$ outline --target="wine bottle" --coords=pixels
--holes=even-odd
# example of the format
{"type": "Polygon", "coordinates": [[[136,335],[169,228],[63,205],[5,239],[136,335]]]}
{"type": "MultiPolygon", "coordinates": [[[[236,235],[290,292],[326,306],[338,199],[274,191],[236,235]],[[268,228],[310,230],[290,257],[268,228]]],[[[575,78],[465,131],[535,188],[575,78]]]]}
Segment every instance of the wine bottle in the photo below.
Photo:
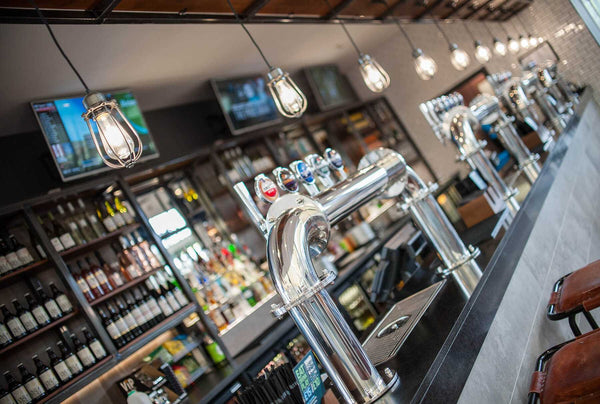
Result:
{"type": "Polygon", "coordinates": [[[55,300],[63,314],[71,313],[73,310],[73,306],[66,294],[59,289],[53,282],[49,282],[48,286],[49,286],[53,299],[55,300]]]}
{"type": "Polygon", "coordinates": [[[71,220],[76,223],[79,230],[85,241],[89,242],[96,239],[98,237],[93,229],[88,222],[84,213],[82,212],[77,212],[75,208],[71,202],[68,202],[66,206],[70,216],[74,219],[71,220]]]}
{"type": "Polygon", "coordinates": [[[76,354],[82,364],[83,364],[84,368],[88,368],[96,363],[96,359],[88,346],[80,341],[78,337],[74,334],[70,334],[71,340],[75,349],[76,354]]]}
{"type": "Polygon", "coordinates": [[[117,226],[113,218],[109,215],[104,206],[99,200],[96,205],[96,212],[97,216],[107,230],[107,231],[112,233],[117,230],[117,226]]]}
{"type": "Polygon", "coordinates": [[[57,347],[58,347],[63,359],[72,375],[77,375],[83,372],[84,368],[78,357],[61,341],[57,342],[57,347]]]}
{"type": "Polygon", "coordinates": [[[165,282],[170,291],[173,293],[178,302],[181,306],[182,307],[186,306],[189,302],[188,298],[185,295],[175,279],[171,278],[172,279],[165,279],[165,282]]]}
{"type": "Polygon", "coordinates": [[[94,274],[90,268],[85,266],[81,260],[78,260],[77,263],[82,275],[86,281],[89,286],[92,293],[94,294],[95,298],[99,298],[105,294],[94,274]]]}
{"type": "Polygon", "coordinates": [[[60,386],[60,382],[57,376],[53,370],[42,362],[38,355],[33,355],[32,359],[36,367],[36,373],[38,378],[43,385],[46,391],[50,392],[56,390],[60,386]]]}
{"type": "Polygon", "coordinates": [[[119,330],[111,317],[109,317],[103,309],[98,309],[98,312],[102,320],[103,324],[109,335],[117,347],[121,347],[121,346],[125,345],[126,341],[122,335],[120,330],[119,330]]]}
{"type": "Polygon", "coordinates": [[[145,319],[147,320],[146,325],[149,329],[159,322],[155,319],[156,315],[152,311],[149,305],[143,298],[141,294],[137,290],[133,290],[132,295],[131,293],[132,298],[141,311],[145,319]]]}
{"type": "Polygon", "coordinates": [[[174,312],[172,308],[169,304],[165,296],[159,293],[159,288],[154,286],[152,282],[156,282],[152,276],[146,280],[146,285],[151,295],[153,296],[161,310],[164,316],[165,317],[169,317],[174,312]]]}
{"type": "Polygon", "coordinates": [[[111,205],[108,199],[105,199],[104,204],[106,213],[112,218],[117,227],[118,228],[122,227],[126,225],[126,223],[124,219],[121,214],[118,214],[111,205]]]}
{"type": "Polygon", "coordinates": [[[162,266],[160,261],[153,252],[151,248],[150,244],[147,240],[143,239],[138,231],[134,231],[131,236],[136,244],[139,245],[142,250],[147,258],[151,266],[153,270],[162,266]]]}
{"type": "Polygon", "coordinates": [[[125,284],[125,280],[123,276],[120,271],[110,267],[99,252],[100,251],[94,251],[94,254],[105,274],[107,275],[109,283],[111,284],[113,288],[117,288],[125,284]]]}
{"type": "Polygon", "coordinates": [[[49,239],[54,249],[58,252],[64,251],[65,247],[60,240],[58,235],[55,230],[52,226],[49,219],[45,221],[38,215],[38,220],[43,228],[49,239]]]}
{"type": "Polygon", "coordinates": [[[73,238],[72,234],[59,222],[61,221],[56,220],[51,212],[48,212],[47,215],[56,235],[57,235],[61,243],[64,247],[64,249],[69,249],[76,246],[77,244],[73,238]]]}
{"type": "Polygon", "coordinates": [[[17,255],[15,248],[10,240],[11,239],[5,240],[3,238],[2,242],[4,245],[4,249],[5,253],[4,255],[7,261],[11,271],[15,270],[22,266],[22,264],[17,255]]]}
{"type": "Polygon", "coordinates": [[[14,399],[18,404],[29,404],[34,402],[32,398],[25,387],[15,379],[9,371],[2,373],[7,383],[8,390],[14,399]]]}
{"type": "Polygon", "coordinates": [[[1,387],[0,388],[0,404],[17,404],[10,392],[1,387]]]}
{"type": "Polygon", "coordinates": [[[4,304],[0,305],[0,310],[2,313],[4,318],[4,322],[13,338],[14,339],[18,339],[24,337],[27,333],[26,329],[22,323],[19,318],[9,311],[7,307],[4,304]]]}
{"type": "Polygon", "coordinates": [[[62,317],[63,313],[57,303],[54,299],[46,295],[46,294],[41,287],[36,290],[37,296],[52,319],[55,320],[62,317]]]}
{"type": "Polygon", "coordinates": [[[95,237],[93,238],[98,238],[102,237],[106,234],[106,230],[102,223],[99,220],[98,216],[95,211],[89,210],[81,198],[79,198],[77,202],[82,215],[87,221],[94,232],[95,237]]]}
{"type": "Polygon", "coordinates": [[[117,210],[122,216],[127,224],[133,224],[135,221],[133,217],[130,213],[127,207],[122,203],[121,202],[118,197],[114,196],[114,203],[115,207],[117,210]]]}
{"type": "Polygon", "coordinates": [[[124,293],[125,302],[126,306],[131,313],[136,322],[143,332],[149,329],[149,319],[147,319],[143,312],[140,308],[131,297],[124,293]]]}
{"type": "Polygon", "coordinates": [[[57,212],[57,220],[63,223],[71,236],[76,245],[82,245],[86,243],[86,241],[75,220],[74,216],[67,216],[61,204],[56,206],[57,212]]]}
{"type": "Polygon", "coordinates": [[[74,376],[64,360],[60,357],[55,354],[51,347],[47,347],[46,350],[47,355],[50,362],[50,365],[62,383],[66,383],[74,376]]]}
{"type": "Polygon", "coordinates": [[[28,227],[27,229],[28,231],[29,240],[31,248],[36,250],[35,251],[40,259],[46,259],[47,257],[45,250],[42,247],[37,236],[32,230],[32,229],[28,227]]]}
{"type": "Polygon", "coordinates": [[[127,250],[120,249],[117,243],[113,243],[111,247],[118,258],[121,272],[126,279],[130,281],[142,275],[142,271],[138,266],[133,257],[127,250]]]}
{"type": "Polygon", "coordinates": [[[9,235],[9,239],[20,263],[23,266],[27,265],[35,261],[31,254],[29,250],[21,243],[20,243],[13,234],[9,235]]]}
{"type": "Polygon", "coordinates": [[[134,337],[132,333],[129,329],[129,327],[121,315],[111,303],[107,304],[108,309],[111,314],[111,317],[120,334],[124,339],[127,342],[131,341],[134,337]]]}
{"type": "Polygon", "coordinates": [[[154,297],[150,295],[144,287],[141,287],[137,290],[140,291],[141,297],[150,311],[152,315],[152,322],[154,326],[164,319],[164,315],[161,310],[157,302],[154,297]]]}
{"type": "Polygon", "coordinates": [[[92,262],[91,258],[86,256],[86,262],[90,271],[98,282],[101,288],[105,294],[111,292],[113,289],[113,287],[109,281],[108,277],[100,266],[92,262]]]}
{"type": "Polygon", "coordinates": [[[145,251],[137,243],[136,239],[131,235],[128,236],[124,235],[123,238],[127,240],[128,245],[130,246],[129,249],[134,255],[137,259],[137,261],[141,263],[144,272],[149,272],[156,267],[151,262],[145,251]]]}
{"type": "Polygon", "coordinates": [[[83,327],[82,332],[86,339],[86,343],[92,352],[96,360],[100,360],[107,356],[107,352],[102,344],[87,328],[83,327]]]}
{"type": "Polygon", "coordinates": [[[96,298],[94,294],[91,290],[89,286],[81,274],[78,268],[68,266],[69,271],[72,275],[84,296],[88,302],[92,302],[96,298]]]}
{"type": "Polygon", "coordinates": [[[12,343],[13,342],[13,338],[9,330],[6,325],[2,322],[0,322],[0,347],[4,347],[12,343]]]}
{"type": "Polygon", "coordinates": [[[127,308],[121,300],[117,298],[113,301],[116,303],[120,313],[128,327],[128,330],[132,333],[134,337],[140,336],[143,332],[139,325],[136,321],[129,309],[127,308]]]}
{"type": "Polygon", "coordinates": [[[5,243],[1,238],[0,240],[0,275],[3,275],[8,273],[12,271],[12,269],[6,258],[6,254],[8,253],[8,248],[5,243]]]}
{"type": "Polygon", "coordinates": [[[134,262],[136,262],[138,266],[141,270],[141,274],[151,271],[151,266],[149,262],[146,258],[139,246],[135,245],[125,236],[120,236],[119,239],[122,249],[123,254],[128,254],[132,257],[134,262]]]}
{"type": "Polygon", "coordinates": [[[28,305],[29,310],[35,319],[35,320],[40,327],[42,327],[50,323],[51,319],[49,315],[43,306],[29,293],[25,293],[25,297],[28,305]]]}
{"type": "Polygon", "coordinates": [[[21,377],[21,382],[25,387],[27,391],[33,400],[34,401],[38,401],[46,395],[46,392],[42,384],[38,378],[27,370],[23,364],[19,363],[17,367],[20,373],[21,377]]]}
{"type": "Polygon", "coordinates": [[[29,334],[39,328],[38,324],[30,311],[23,308],[19,302],[15,299],[12,299],[12,303],[15,310],[17,316],[29,334]]]}

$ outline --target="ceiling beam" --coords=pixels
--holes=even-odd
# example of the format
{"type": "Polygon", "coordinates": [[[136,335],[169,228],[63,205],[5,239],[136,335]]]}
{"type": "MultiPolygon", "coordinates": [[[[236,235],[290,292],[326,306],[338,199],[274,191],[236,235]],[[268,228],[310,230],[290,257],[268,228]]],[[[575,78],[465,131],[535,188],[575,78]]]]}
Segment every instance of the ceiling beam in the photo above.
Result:
{"type": "Polygon", "coordinates": [[[522,3],[521,6],[517,7],[512,10],[503,18],[502,19],[502,15],[497,18],[497,20],[506,21],[508,20],[526,8],[531,4],[531,1],[527,1],[529,2],[522,3]]]}
{"type": "Polygon", "coordinates": [[[354,0],[343,0],[338,4],[334,7],[332,8],[330,12],[326,14],[323,18],[327,20],[329,20],[337,17],[339,13],[349,6],[354,0]]]}
{"type": "Polygon", "coordinates": [[[96,17],[96,21],[98,24],[102,24],[114,9],[122,0],[98,0],[89,11],[96,17]]]}
{"type": "Polygon", "coordinates": [[[430,4],[426,6],[424,10],[423,10],[414,17],[414,20],[419,20],[421,19],[428,14],[434,9],[446,0],[435,0],[430,4]]]}
{"type": "Polygon", "coordinates": [[[398,0],[396,3],[391,6],[389,6],[387,10],[381,14],[378,18],[379,19],[383,20],[390,16],[392,16],[396,10],[401,4],[405,3],[406,0],[398,0]]]}
{"type": "Polygon", "coordinates": [[[480,15],[478,19],[480,20],[484,20],[491,16],[493,14],[498,10],[501,10],[502,6],[503,6],[508,2],[511,0],[504,0],[498,5],[494,7],[493,8],[491,3],[487,8],[487,12],[484,14],[480,15]]]}
{"type": "Polygon", "coordinates": [[[458,12],[465,8],[470,4],[471,4],[471,0],[466,0],[458,6],[453,8],[453,10],[449,12],[449,13],[442,17],[444,19],[450,18],[451,17],[458,12]]]}
{"type": "Polygon", "coordinates": [[[468,13],[462,18],[467,19],[471,17],[477,13],[477,12],[485,7],[490,4],[493,0],[486,0],[478,6],[472,8],[471,12],[468,13]]]}
{"type": "Polygon", "coordinates": [[[256,0],[246,8],[241,15],[242,18],[247,19],[253,18],[256,14],[258,12],[265,6],[269,3],[270,0],[256,0]]]}

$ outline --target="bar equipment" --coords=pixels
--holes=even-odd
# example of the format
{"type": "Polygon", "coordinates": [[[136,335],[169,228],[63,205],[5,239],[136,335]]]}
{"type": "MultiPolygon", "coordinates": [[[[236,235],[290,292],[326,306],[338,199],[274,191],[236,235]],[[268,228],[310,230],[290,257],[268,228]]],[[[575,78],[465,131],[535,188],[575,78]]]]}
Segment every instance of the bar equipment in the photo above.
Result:
{"type": "Polygon", "coordinates": [[[469,107],[481,125],[492,125],[494,131],[497,135],[503,145],[512,155],[516,160],[518,164],[518,170],[523,173],[532,185],[539,175],[540,168],[537,162],[539,159],[539,155],[532,153],[524,144],[516,130],[513,124],[515,118],[509,118],[502,110],[498,98],[490,95],[480,94],[471,101],[469,107]]]}
{"type": "Polygon", "coordinates": [[[521,79],[521,83],[529,95],[533,98],[545,117],[550,126],[555,130],[555,133],[560,134],[565,127],[567,122],[562,113],[566,111],[566,107],[559,102],[552,94],[550,90],[552,86],[552,79],[547,71],[543,69],[537,69],[526,73],[521,79]]]}
{"type": "Polygon", "coordinates": [[[312,171],[306,163],[302,160],[296,160],[290,164],[290,169],[295,175],[303,186],[304,189],[311,195],[316,195],[319,191],[318,187],[317,187],[315,178],[312,171]]]}
{"type": "Polygon", "coordinates": [[[305,160],[308,165],[313,172],[319,180],[323,187],[327,189],[334,185],[335,182],[331,175],[331,171],[329,163],[323,157],[318,154],[311,154],[306,157],[305,160]]]}
{"type": "Polygon", "coordinates": [[[289,313],[347,403],[396,403],[392,393],[398,390],[399,380],[388,368],[379,374],[325,288],[336,278],[331,272],[318,273],[312,261],[326,248],[331,227],[374,198],[398,198],[401,207],[409,213],[437,251],[446,268],[438,270],[441,275],[451,277],[467,297],[472,293],[481,276],[481,270],[475,260],[480,251],[465,246],[432,195],[436,185],[426,185],[406,163],[401,155],[389,149],[377,149],[364,156],[354,174],[317,195],[286,194],[277,199],[269,209],[264,219],[255,206],[246,204],[249,194],[243,183],[236,184],[234,188],[244,203],[244,209],[267,237],[267,255],[270,271],[276,288],[284,304],[273,307],[273,313],[279,317],[289,313]]]}
{"type": "Polygon", "coordinates": [[[477,170],[487,183],[506,203],[512,215],[515,216],[520,206],[514,197],[517,191],[509,187],[500,176],[483,151],[483,149],[487,143],[476,138],[475,133],[479,125],[478,120],[471,110],[463,105],[463,97],[458,93],[454,93],[447,96],[442,96],[420,104],[419,108],[432,128],[437,138],[444,144],[449,140],[453,141],[459,152],[458,160],[467,162],[471,168],[477,170]]]}

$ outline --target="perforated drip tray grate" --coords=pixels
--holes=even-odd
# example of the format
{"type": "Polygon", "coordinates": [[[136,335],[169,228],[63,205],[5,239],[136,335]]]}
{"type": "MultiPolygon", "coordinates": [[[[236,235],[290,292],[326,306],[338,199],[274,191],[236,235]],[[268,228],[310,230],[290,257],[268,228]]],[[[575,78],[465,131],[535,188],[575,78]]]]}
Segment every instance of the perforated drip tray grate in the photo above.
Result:
{"type": "Polygon", "coordinates": [[[363,343],[363,347],[373,364],[377,366],[388,361],[395,356],[420,319],[434,300],[446,281],[443,280],[397,303],[388,311],[384,317],[363,343]]]}

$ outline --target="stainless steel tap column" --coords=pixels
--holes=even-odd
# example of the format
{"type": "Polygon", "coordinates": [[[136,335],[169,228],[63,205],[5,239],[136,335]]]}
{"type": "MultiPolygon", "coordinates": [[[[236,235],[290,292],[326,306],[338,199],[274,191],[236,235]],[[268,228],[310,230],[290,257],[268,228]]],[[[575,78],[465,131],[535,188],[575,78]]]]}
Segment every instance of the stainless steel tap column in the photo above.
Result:
{"type": "Polygon", "coordinates": [[[536,104],[539,107],[547,121],[557,134],[560,134],[566,125],[566,122],[555,107],[548,98],[548,90],[539,79],[537,75],[531,72],[523,76],[521,80],[522,85],[530,96],[534,99],[536,104]]]}
{"type": "Polygon", "coordinates": [[[523,142],[512,123],[515,118],[510,119],[501,109],[499,101],[495,96],[480,94],[471,101],[469,107],[475,116],[482,125],[487,124],[492,125],[494,131],[498,136],[502,144],[512,155],[516,160],[518,164],[518,168],[526,177],[532,185],[539,175],[540,169],[538,162],[540,156],[531,152],[523,142]]]}

